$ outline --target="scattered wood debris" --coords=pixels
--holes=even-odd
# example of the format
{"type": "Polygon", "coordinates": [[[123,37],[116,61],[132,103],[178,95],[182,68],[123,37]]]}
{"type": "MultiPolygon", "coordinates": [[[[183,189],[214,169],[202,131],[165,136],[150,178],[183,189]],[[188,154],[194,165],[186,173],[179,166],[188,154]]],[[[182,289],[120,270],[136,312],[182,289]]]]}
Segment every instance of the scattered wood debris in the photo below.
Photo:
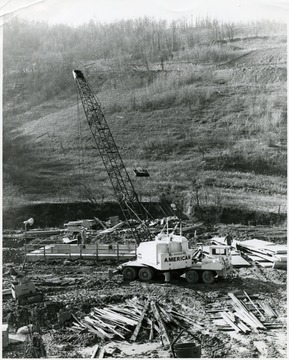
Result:
{"type": "MultiPolygon", "coordinates": [[[[186,329],[193,324],[193,319],[186,314],[183,314],[177,311],[174,307],[167,304],[161,304],[160,301],[151,299],[141,300],[136,297],[132,299],[127,299],[123,305],[110,305],[104,308],[100,308],[94,307],[90,313],[82,319],[78,319],[74,316],[74,320],[71,330],[78,332],[88,331],[93,333],[103,340],[112,340],[113,338],[135,342],[142,331],[142,339],[146,338],[150,342],[156,335],[160,336],[164,348],[169,348],[170,342],[168,331],[176,329],[186,329]]],[[[197,329],[203,328],[200,324],[195,324],[197,329]]]]}
{"type": "Polygon", "coordinates": [[[285,326],[283,323],[273,322],[267,321],[273,318],[275,319],[279,316],[272,307],[267,302],[259,300],[253,302],[252,298],[244,290],[244,295],[235,296],[233,293],[228,293],[229,298],[231,299],[231,303],[225,307],[220,305],[216,307],[212,304],[207,305],[206,312],[212,314],[214,320],[224,319],[225,325],[218,324],[217,326],[218,330],[227,331],[234,330],[239,333],[247,334],[251,332],[257,332],[275,328],[281,328],[285,326]]]}

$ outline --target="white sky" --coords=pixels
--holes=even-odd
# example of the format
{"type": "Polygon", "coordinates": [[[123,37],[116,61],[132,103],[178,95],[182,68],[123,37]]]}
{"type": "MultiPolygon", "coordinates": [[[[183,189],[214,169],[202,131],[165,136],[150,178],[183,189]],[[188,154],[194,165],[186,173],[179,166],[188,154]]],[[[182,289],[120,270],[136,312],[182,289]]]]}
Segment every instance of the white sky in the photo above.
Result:
{"type": "Polygon", "coordinates": [[[286,21],[289,17],[289,0],[0,0],[0,15],[16,10],[17,16],[34,20],[46,21],[51,24],[60,23],[65,23],[71,25],[78,25],[93,19],[102,22],[110,22],[122,19],[136,18],[146,16],[171,20],[180,18],[201,17],[207,16],[227,21],[238,21],[257,20],[262,18],[286,21]],[[38,3],[27,7],[27,5],[38,3]]]}

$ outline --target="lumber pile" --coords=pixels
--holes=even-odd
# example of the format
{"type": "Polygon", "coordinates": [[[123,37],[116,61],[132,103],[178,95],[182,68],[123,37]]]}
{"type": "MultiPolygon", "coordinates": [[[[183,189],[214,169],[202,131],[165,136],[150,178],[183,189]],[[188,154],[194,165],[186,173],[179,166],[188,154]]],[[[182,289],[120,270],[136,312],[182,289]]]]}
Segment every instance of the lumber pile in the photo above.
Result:
{"type": "Polygon", "coordinates": [[[225,325],[218,324],[217,326],[218,330],[228,331],[233,330],[239,333],[247,334],[253,332],[265,331],[270,329],[283,328],[285,325],[279,322],[274,321],[278,318],[278,314],[267,302],[259,300],[252,300],[258,296],[250,296],[244,291],[243,295],[237,297],[232,293],[228,293],[228,296],[231,301],[227,306],[222,305],[217,307],[212,304],[207,305],[206,312],[212,314],[212,317],[216,320],[222,319],[225,325]],[[274,322],[272,322],[273,318],[274,322]]]}
{"type": "Polygon", "coordinates": [[[265,267],[278,269],[282,269],[287,270],[287,245],[281,245],[256,239],[252,239],[247,241],[237,242],[237,248],[241,250],[244,255],[249,259],[261,267],[265,267]]]}
{"type": "Polygon", "coordinates": [[[90,313],[82,319],[78,319],[74,316],[74,321],[71,330],[79,333],[86,331],[93,333],[100,339],[105,341],[114,339],[125,340],[134,342],[139,338],[151,342],[156,336],[160,336],[164,348],[170,347],[169,331],[176,329],[187,329],[194,322],[194,327],[198,329],[202,328],[202,324],[196,323],[193,318],[180,312],[173,306],[167,304],[163,304],[159,301],[150,299],[141,300],[136,297],[126,300],[124,304],[118,305],[109,305],[103,308],[94,307],[90,313]]]}

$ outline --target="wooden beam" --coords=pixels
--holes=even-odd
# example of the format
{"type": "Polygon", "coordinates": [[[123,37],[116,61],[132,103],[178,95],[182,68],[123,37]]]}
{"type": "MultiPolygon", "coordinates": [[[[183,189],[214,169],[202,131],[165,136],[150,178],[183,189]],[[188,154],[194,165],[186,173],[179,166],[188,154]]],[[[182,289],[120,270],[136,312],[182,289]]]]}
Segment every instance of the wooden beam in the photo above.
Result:
{"type": "Polygon", "coordinates": [[[261,313],[257,307],[253,302],[249,296],[246,292],[245,290],[244,293],[246,297],[247,297],[249,301],[257,311],[260,315],[262,320],[263,318],[264,320],[264,317],[262,313],[261,313]]]}
{"type": "Polygon", "coordinates": [[[225,312],[221,312],[221,315],[222,317],[225,321],[227,323],[236,331],[239,333],[241,330],[229,317],[225,312]]]}
{"type": "Polygon", "coordinates": [[[144,307],[141,315],[138,322],[132,335],[130,339],[131,341],[135,341],[139,333],[143,320],[148,308],[149,304],[149,300],[148,299],[144,307]]]}
{"type": "Polygon", "coordinates": [[[169,348],[170,346],[170,342],[166,329],[165,325],[161,317],[154,301],[151,301],[150,303],[152,311],[155,317],[161,331],[161,337],[164,348],[169,348]]]}
{"type": "Polygon", "coordinates": [[[97,353],[99,349],[99,347],[100,346],[96,345],[92,353],[91,358],[95,358],[97,353]]]}

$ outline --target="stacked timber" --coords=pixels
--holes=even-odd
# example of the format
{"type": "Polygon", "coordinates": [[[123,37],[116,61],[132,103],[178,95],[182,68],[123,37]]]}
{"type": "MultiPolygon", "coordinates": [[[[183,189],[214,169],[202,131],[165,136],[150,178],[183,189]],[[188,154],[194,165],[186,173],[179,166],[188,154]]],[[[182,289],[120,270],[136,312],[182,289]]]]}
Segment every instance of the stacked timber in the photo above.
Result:
{"type": "Polygon", "coordinates": [[[206,312],[212,314],[214,319],[218,320],[222,319],[225,325],[217,325],[218,330],[222,330],[227,331],[234,330],[239,333],[247,334],[253,332],[265,331],[271,329],[282,328],[287,325],[276,321],[278,315],[274,309],[266,302],[258,299],[258,295],[250,296],[244,291],[243,295],[237,297],[232,293],[228,293],[231,303],[226,306],[222,306],[216,307],[212,305],[207,308],[206,312]]]}
{"type": "Polygon", "coordinates": [[[142,339],[145,335],[147,341],[152,341],[156,335],[160,336],[164,348],[169,348],[170,342],[168,331],[176,329],[187,329],[193,322],[196,329],[201,329],[202,325],[197,323],[186,314],[182,314],[172,306],[164,305],[158,301],[149,299],[142,301],[135,297],[132,299],[127,299],[125,303],[121,305],[110,305],[104,308],[100,308],[94,307],[90,313],[82,319],[77,319],[74,315],[74,321],[71,330],[78,332],[82,332],[87,331],[93,333],[103,340],[110,340],[114,338],[135,342],[142,331],[142,339]]]}
{"type": "Polygon", "coordinates": [[[287,269],[287,245],[283,245],[275,244],[274,243],[256,239],[246,240],[248,241],[237,242],[237,248],[241,250],[248,258],[260,266],[265,267],[279,269],[287,269]]]}

